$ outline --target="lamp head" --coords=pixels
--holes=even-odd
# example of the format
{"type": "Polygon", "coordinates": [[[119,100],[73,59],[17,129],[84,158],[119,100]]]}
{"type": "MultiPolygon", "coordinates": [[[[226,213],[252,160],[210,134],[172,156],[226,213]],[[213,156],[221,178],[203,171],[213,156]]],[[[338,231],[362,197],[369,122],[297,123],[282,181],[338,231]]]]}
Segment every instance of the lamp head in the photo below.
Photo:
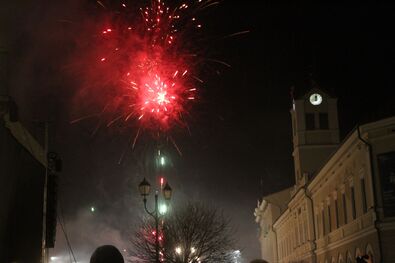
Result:
{"type": "Polygon", "coordinates": [[[142,196],[145,197],[150,194],[150,188],[151,186],[145,178],[144,178],[142,182],[139,185],[139,191],[142,196]]]}
{"type": "Polygon", "coordinates": [[[172,190],[168,183],[166,181],[166,184],[163,189],[163,195],[165,199],[166,200],[170,200],[172,195],[172,190]]]}

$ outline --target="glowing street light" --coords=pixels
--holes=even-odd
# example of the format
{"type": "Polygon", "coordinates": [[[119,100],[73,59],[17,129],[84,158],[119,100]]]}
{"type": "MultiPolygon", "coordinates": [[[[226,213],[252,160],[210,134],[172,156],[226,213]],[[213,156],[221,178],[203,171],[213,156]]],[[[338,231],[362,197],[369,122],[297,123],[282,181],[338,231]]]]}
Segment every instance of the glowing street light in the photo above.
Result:
{"type": "Polygon", "coordinates": [[[162,156],[160,158],[160,164],[161,166],[165,166],[166,162],[165,163],[165,158],[166,157],[162,156]]]}
{"type": "Polygon", "coordinates": [[[163,203],[163,205],[162,203],[159,207],[159,213],[162,215],[166,214],[168,210],[167,205],[163,203]]]}
{"type": "MultiPolygon", "coordinates": [[[[139,189],[140,193],[143,198],[144,206],[145,210],[148,214],[154,218],[155,222],[155,239],[156,259],[156,263],[160,263],[159,254],[160,256],[159,247],[159,216],[164,214],[166,213],[168,208],[167,208],[166,204],[163,204],[159,206],[158,197],[158,191],[155,191],[155,206],[153,211],[149,211],[147,207],[147,197],[150,193],[150,190],[151,186],[148,181],[144,178],[142,182],[139,185],[139,189]]],[[[167,182],[165,186],[162,190],[163,196],[166,201],[167,201],[171,200],[172,190],[168,183],[167,182]]]]}
{"type": "Polygon", "coordinates": [[[177,247],[176,246],[175,251],[178,255],[181,255],[182,251],[181,247],[177,247]]]}
{"type": "Polygon", "coordinates": [[[239,250],[234,250],[232,254],[233,254],[233,261],[234,263],[238,263],[241,262],[241,251],[239,250]]]}

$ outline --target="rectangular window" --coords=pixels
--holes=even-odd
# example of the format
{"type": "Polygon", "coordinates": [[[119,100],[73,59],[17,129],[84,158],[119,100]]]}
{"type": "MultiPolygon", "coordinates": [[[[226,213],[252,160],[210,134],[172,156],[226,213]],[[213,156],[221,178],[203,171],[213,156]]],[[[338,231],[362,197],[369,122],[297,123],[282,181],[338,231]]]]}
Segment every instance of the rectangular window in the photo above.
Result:
{"type": "Polygon", "coordinates": [[[288,256],[289,246],[288,239],[289,241],[288,236],[285,240],[285,255],[288,256]]]}
{"type": "Polygon", "coordinates": [[[292,124],[293,134],[295,137],[296,133],[296,127],[295,124],[296,126],[295,120],[294,116],[293,118],[292,116],[292,124]]]}
{"type": "Polygon", "coordinates": [[[389,152],[378,155],[377,158],[382,189],[381,194],[382,194],[384,215],[386,217],[395,217],[395,151],[389,152]]]}
{"type": "Polygon", "coordinates": [[[303,244],[304,242],[304,234],[303,225],[301,220],[299,220],[299,224],[300,238],[300,243],[303,244]]]}
{"type": "Polygon", "coordinates": [[[284,254],[283,247],[283,242],[281,241],[280,245],[280,249],[281,253],[280,251],[281,257],[282,259],[284,254]]]}
{"type": "Polygon", "coordinates": [[[363,213],[366,213],[367,211],[367,202],[366,195],[365,184],[365,180],[363,177],[361,180],[361,187],[362,199],[363,209],[363,213]]]}
{"type": "Polygon", "coordinates": [[[319,121],[320,129],[329,129],[329,125],[328,114],[326,113],[319,113],[319,121]]]}
{"type": "Polygon", "coordinates": [[[282,257],[282,246],[280,242],[279,244],[279,254],[280,260],[282,257]]]}
{"type": "Polygon", "coordinates": [[[330,205],[329,203],[327,207],[328,221],[328,232],[329,234],[332,230],[332,224],[331,220],[332,222],[331,213],[330,205]]]}
{"type": "Polygon", "coordinates": [[[283,256],[283,251],[282,240],[280,243],[280,255],[282,259],[283,256]]]}
{"type": "Polygon", "coordinates": [[[307,225],[307,220],[304,220],[304,242],[307,242],[309,239],[309,235],[307,225]]]}
{"type": "Polygon", "coordinates": [[[321,211],[321,215],[322,219],[321,217],[322,221],[321,219],[322,223],[322,232],[324,237],[326,234],[325,218],[324,209],[322,209],[321,211]]]}
{"type": "Polygon", "coordinates": [[[356,212],[355,197],[355,193],[353,185],[351,188],[351,197],[352,213],[352,219],[354,220],[356,217],[356,212]]]}
{"type": "Polygon", "coordinates": [[[314,114],[312,113],[307,113],[305,114],[306,124],[306,130],[313,130],[315,129],[315,125],[314,114]]]}
{"type": "Polygon", "coordinates": [[[335,222],[336,220],[335,224],[336,230],[339,226],[339,216],[338,205],[338,201],[336,198],[335,203],[335,222]]]}
{"type": "Polygon", "coordinates": [[[345,193],[342,193],[342,200],[343,212],[344,220],[344,224],[347,224],[348,222],[347,211],[347,207],[345,193]]]}

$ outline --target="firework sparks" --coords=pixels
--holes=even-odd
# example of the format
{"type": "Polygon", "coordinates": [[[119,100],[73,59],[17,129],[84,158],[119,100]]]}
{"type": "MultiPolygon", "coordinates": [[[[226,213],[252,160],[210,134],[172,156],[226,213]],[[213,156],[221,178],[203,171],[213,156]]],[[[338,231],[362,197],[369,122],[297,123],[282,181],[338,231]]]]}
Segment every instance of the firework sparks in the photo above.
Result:
{"type": "MultiPolygon", "coordinates": [[[[132,127],[138,131],[131,142],[133,149],[137,140],[142,133],[148,131],[155,136],[162,133],[165,138],[169,136],[168,131],[174,127],[188,127],[185,117],[191,116],[190,111],[193,105],[200,100],[200,88],[204,81],[200,74],[203,65],[212,62],[225,67],[231,67],[227,62],[211,58],[206,58],[203,49],[209,46],[203,40],[208,38],[203,34],[205,26],[199,18],[200,13],[220,2],[212,0],[187,0],[175,6],[169,6],[162,0],[147,1],[150,5],[143,7],[136,7],[136,3],[131,4],[127,1],[118,2],[117,6],[107,6],[105,1],[96,1],[99,6],[99,23],[95,23],[89,40],[85,42],[83,53],[87,58],[79,60],[81,64],[77,69],[79,74],[83,73],[84,84],[83,95],[90,96],[95,107],[104,108],[100,114],[89,114],[88,117],[76,119],[73,123],[91,116],[97,116],[101,119],[94,132],[98,130],[101,125],[108,127],[132,127]]],[[[249,31],[243,31],[226,36],[231,37],[247,33],[249,31]]],[[[175,142],[171,139],[175,148],[181,153],[175,142]]]]}
{"type": "MultiPolygon", "coordinates": [[[[138,126],[147,129],[165,131],[177,124],[183,123],[182,116],[198,97],[198,84],[204,83],[197,75],[195,66],[197,59],[196,52],[199,48],[192,42],[194,35],[198,34],[202,25],[196,15],[197,11],[204,9],[209,5],[217,2],[196,0],[183,3],[170,9],[162,0],[153,0],[150,5],[134,10],[125,2],[120,4],[120,10],[115,18],[111,18],[107,24],[100,29],[100,36],[97,41],[99,54],[97,59],[99,66],[102,82],[112,87],[114,104],[107,110],[114,115],[106,125],[111,127],[116,121],[137,122],[138,126]],[[189,39],[182,39],[187,35],[189,39]]],[[[96,2],[102,7],[108,9],[100,0],[96,2]]]]}

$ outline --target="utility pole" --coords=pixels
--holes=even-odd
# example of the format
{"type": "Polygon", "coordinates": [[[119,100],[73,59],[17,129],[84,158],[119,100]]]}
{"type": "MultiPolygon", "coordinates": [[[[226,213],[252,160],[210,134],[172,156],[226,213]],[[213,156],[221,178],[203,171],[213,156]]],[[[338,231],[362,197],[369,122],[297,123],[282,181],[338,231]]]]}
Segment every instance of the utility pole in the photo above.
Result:
{"type": "Polygon", "coordinates": [[[47,206],[47,196],[48,174],[48,161],[47,154],[48,156],[49,130],[49,124],[47,120],[44,124],[45,130],[44,146],[45,162],[45,177],[44,181],[43,202],[43,217],[42,224],[43,222],[42,229],[43,229],[42,234],[42,254],[41,252],[42,257],[41,262],[43,263],[47,263],[49,258],[48,250],[46,247],[46,234],[47,228],[46,230],[47,206]]]}
{"type": "Polygon", "coordinates": [[[41,263],[49,263],[49,248],[53,248],[55,245],[56,230],[57,220],[57,200],[58,178],[58,174],[61,170],[62,163],[60,158],[56,152],[49,151],[49,121],[43,122],[45,130],[44,146],[45,156],[46,154],[45,163],[45,173],[43,195],[43,202],[42,239],[42,252],[41,263]]]}

